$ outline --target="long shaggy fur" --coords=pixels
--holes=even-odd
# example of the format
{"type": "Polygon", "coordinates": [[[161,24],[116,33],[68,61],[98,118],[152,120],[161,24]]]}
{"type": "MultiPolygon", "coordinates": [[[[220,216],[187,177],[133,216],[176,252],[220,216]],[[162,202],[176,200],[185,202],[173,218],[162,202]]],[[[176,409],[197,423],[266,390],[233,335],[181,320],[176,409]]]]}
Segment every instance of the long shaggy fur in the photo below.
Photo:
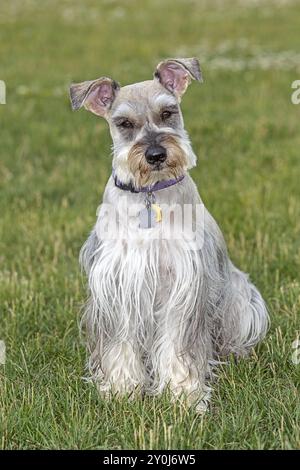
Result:
{"type": "MultiPolygon", "coordinates": [[[[89,278],[90,298],[81,322],[87,334],[88,349],[90,353],[89,368],[101,391],[130,391],[141,385],[148,393],[159,393],[169,384],[175,394],[185,393],[200,398],[208,394],[207,380],[211,375],[211,365],[222,356],[230,354],[245,355],[267,333],[268,317],[264,302],[256,287],[249,281],[247,275],[235,268],[229,259],[223,237],[215,221],[205,209],[200,223],[204,229],[202,249],[191,249],[190,241],[183,237],[175,240],[158,239],[148,236],[147,232],[123,220],[123,210],[119,203],[122,191],[114,186],[111,178],[104,194],[104,202],[118,207],[120,233],[116,239],[102,238],[102,230],[110,215],[100,210],[97,223],[81,251],[81,261],[89,278]]],[[[157,203],[162,204],[202,204],[191,177],[187,176],[182,182],[157,194],[157,203]]],[[[144,195],[139,194],[128,194],[127,204],[142,203],[144,195]]]]}

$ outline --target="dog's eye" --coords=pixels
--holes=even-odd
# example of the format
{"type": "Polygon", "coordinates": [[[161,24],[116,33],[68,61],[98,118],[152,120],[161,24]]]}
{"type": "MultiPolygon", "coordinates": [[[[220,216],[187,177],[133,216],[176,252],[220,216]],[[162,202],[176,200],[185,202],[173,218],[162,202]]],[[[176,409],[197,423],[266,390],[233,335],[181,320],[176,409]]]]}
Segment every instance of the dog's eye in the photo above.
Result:
{"type": "Polygon", "coordinates": [[[127,129],[132,128],[134,127],[133,123],[127,119],[125,119],[119,123],[118,126],[119,127],[127,129]]]}
{"type": "Polygon", "coordinates": [[[165,120],[171,117],[172,113],[171,111],[166,110],[162,112],[161,115],[161,119],[164,120],[165,120]]]}

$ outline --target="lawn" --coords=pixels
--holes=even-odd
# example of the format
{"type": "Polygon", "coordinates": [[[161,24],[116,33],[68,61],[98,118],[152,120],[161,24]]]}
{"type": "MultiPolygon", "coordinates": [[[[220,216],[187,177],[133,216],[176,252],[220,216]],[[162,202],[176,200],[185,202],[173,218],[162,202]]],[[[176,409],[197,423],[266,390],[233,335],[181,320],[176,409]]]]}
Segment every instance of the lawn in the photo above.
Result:
{"type": "Polygon", "coordinates": [[[0,448],[145,449],[234,449],[291,449],[300,447],[300,366],[292,362],[293,343],[300,331],[300,233],[300,107],[291,103],[291,83],[300,77],[300,1],[266,1],[131,0],[120,2],[109,0],[0,0],[0,77],[7,85],[6,105],[0,105],[0,179],[1,183],[0,218],[0,339],[6,343],[6,365],[0,365],[0,448]],[[110,139],[106,122],[84,111],[72,114],[68,98],[68,83],[107,75],[124,84],[151,78],[155,65],[164,57],[197,56],[202,64],[204,84],[193,83],[182,102],[186,125],[199,158],[197,168],[191,170],[205,204],[221,226],[232,258],[239,267],[249,273],[267,301],[272,322],[268,336],[251,357],[236,364],[232,361],[220,368],[214,388],[211,411],[202,417],[182,405],[171,403],[168,396],[132,401],[114,399],[109,403],[100,398],[91,384],[84,381],[85,350],[79,339],[78,315],[85,298],[85,280],[78,268],[78,252],[95,220],[96,210],[111,170],[110,139]]]}

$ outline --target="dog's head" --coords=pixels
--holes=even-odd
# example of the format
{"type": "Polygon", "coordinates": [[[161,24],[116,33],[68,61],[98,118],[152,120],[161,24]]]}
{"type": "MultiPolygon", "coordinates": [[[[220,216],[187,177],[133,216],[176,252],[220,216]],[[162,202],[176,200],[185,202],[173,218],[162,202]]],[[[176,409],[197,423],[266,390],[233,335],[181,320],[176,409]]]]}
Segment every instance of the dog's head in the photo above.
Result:
{"type": "Polygon", "coordinates": [[[70,85],[70,96],[73,109],[78,109],[83,106],[88,110],[99,116],[103,117],[108,121],[113,141],[113,166],[118,177],[122,182],[133,184],[136,188],[150,185],[158,181],[176,178],[195,165],[196,159],[185,130],[180,105],[181,98],[192,78],[201,82],[201,74],[198,60],[194,58],[187,59],[169,59],[159,63],[154,74],[155,79],[121,87],[112,79],[104,77],[91,81],[70,85]]]}

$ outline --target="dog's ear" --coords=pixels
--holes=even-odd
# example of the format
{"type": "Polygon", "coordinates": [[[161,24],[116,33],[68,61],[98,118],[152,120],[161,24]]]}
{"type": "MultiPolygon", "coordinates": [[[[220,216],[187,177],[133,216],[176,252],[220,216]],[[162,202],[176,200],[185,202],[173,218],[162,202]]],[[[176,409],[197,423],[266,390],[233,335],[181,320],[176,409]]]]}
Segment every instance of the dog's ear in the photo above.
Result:
{"type": "Polygon", "coordinates": [[[120,88],[120,85],[112,79],[106,77],[102,77],[98,79],[70,85],[70,98],[73,110],[77,110],[83,106],[88,110],[99,116],[105,117],[113,102],[117,93],[120,88]]]}
{"type": "Polygon", "coordinates": [[[183,95],[192,79],[202,82],[202,76],[199,62],[197,58],[177,58],[175,59],[168,59],[163,61],[159,63],[157,67],[154,75],[160,82],[164,87],[177,96],[178,100],[183,95]]]}

